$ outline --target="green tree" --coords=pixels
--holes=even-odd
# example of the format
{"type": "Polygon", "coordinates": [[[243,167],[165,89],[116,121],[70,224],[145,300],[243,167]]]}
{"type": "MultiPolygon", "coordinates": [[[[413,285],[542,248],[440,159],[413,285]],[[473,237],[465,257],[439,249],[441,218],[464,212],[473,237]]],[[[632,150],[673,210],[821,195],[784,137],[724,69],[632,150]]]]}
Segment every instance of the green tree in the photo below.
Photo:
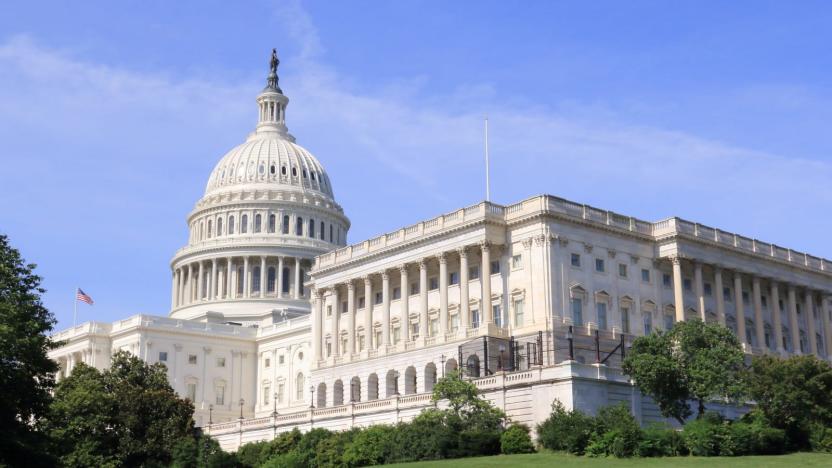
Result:
{"type": "Polygon", "coordinates": [[[0,464],[37,466],[53,464],[44,449],[47,441],[43,433],[37,430],[36,426],[48,411],[51,391],[55,384],[54,374],[58,369],[56,363],[48,358],[47,352],[60,344],[51,341],[47,336],[55,322],[54,318],[41,302],[41,278],[33,273],[35,265],[25,263],[19,252],[11,246],[6,235],[0,235],[0,383],[0,464]]]}
{"type": "Polygon", "coordinates": [[[756,410],[774,427],[785,430],[788,440],[795,446],[802,449],[807,446],[811,426],[816,423],[823,427],[832,427],[832,366],[828,363],[811,356],[794,356],[784,359],[766,355],[753,358],[750,370],[746,376],[748,394],[757,404],[756,410]]]}
{"type": "Polygon", "coordinates": [[[456,371],[451,371],[434,385],[432,396],[434,402],[446,400],[449,406],[448,411],[451,421],[459,421],[465,429],[490,430],[499,430],[506,419],[506,414],[486,400],[479,396],[477,387],[473,383],[463,380],[456,371]]]}
{"type": "Polygon", "coordinates": [[[697,320],[679,322],[667,333],[656,333],[636,339],[623,365],[624,372],[629,375],[643,393],[652,397],[657,403],[664,417],[674,417],[681,425],[692,413],[689,401],[697,401],[697,417],[702,417],[706,410],[705,404],[707,400],[719,398],[734,400],[741,396],[743,387],[742,380],[744,357],[739,342],[730,330],[718,324],[707,324],[697,320]]]}
{"type": "Polygon", "coordinates": [[[162,364],[149,365],[128,353],[120,352],[113,356],[111,368],[103,372],[83,365],[76,366],[71,375],[58,385],[45,427],[54,441],[53,448],[66,466],[106,466],[110,464],[121,466],[144,466],[167,465],[172,462],[175,447],[184,439],[193,437],[193,406],[188,400],[180,400],[168,383],[165,368],[162,364]]]}

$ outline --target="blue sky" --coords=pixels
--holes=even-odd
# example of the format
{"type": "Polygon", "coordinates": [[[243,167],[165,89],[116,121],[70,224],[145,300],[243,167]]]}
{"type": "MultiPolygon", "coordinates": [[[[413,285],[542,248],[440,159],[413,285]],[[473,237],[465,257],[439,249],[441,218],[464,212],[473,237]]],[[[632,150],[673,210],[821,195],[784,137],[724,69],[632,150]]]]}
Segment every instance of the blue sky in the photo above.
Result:
{"type": "Polygon", "coordinates": [[[492,200],[508,204],[539,193],[549,193],[649,220],[678,216],[829,258],[832,197],[832,92],[830,85],[832,7],[826,2],[427,2],[243,2],[89,1],[85,2],[3,2],[0,7],[0,226],[44,278],[45,301],[64,327],[71,324],[74,287],[80,286],[97,300],[94,307],[79,304],[79,319],[113,320],[137,313],[167,314],[170,301],[169,259],[187,240],[185,217],[202,193],[213,165],[252,129],[256,118],[254,97],[263,86],[270,47],[277,47],[281,58],[281,86],[291,101],[286,115],[291,132],[327,167],[338,199],[353,222],[349,237],[354,242],[484,199],[482,156],[482,115],[489,114],[492,163],[492,200]]]}

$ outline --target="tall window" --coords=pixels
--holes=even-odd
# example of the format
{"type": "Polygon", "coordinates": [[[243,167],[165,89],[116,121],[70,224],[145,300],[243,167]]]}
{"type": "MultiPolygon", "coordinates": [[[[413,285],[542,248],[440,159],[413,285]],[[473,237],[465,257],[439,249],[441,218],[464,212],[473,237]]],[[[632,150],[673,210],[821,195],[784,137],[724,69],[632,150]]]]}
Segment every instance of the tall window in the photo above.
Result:
{"type": "Polygon", "coordinates": [[[288,293],[289,291],[290,280],[289,275],[290,277],[290,271],[289,267],[284,267],[283,270],[282,277],[282,281],[281,288],[283,293],[288,293]]]}
{"type": "Polygon", "coordinates": [[[303,233],[303,218],[297,216],[296,221],[296,235],[300,237],[303,233]]]}
{"type": "Polygon", "coordinates": [[[267,284],[267,293],[275,293],[276,274],[276,270],[273,266],[268,269],[267,284]]]}
{"type": "Polygon", "coordinates": [[[248,232],[248,216],[245,214],[241,216],[241,221],[240,232],[244,234],[248,232]]]}
{"type": "Polygon", "coordinates": [[[276,229],[276,215],[272,214],[269,215],[268,232],[270,233],[274,233],[276,229]]]}
{"type": "Polygon", "coordinates": [[[652,331],[652,315],[650,312],[646,312],[643,316],[643,321],[644,335],[648,335],[653,332],[652,331]]]}
{"type": "Polygon", "coordinates": [[[251,286],[252,292],[256,293],[260,293],[260,285],[261,273],[260,268],[261,267],[257,266],[253,268],[252,281],[253,284],[251,286]]]}
{"type": "Polygon", "coordinates": [[[192,402],[195,402],[196,398],[197,383],[193,382],[189,382],[186,386],[186,398],[192,402]]]}
{"type": "Polygon", "coordinates": [[[582,302],[581,298],[571,298],[571,304],[573,319],[573,324],[576,326],[583,326],[582,302]]]}
{"type": "Polygon", "coordinates": [[[261,214],[256,214],[254,220],[254,232],[256,233],[260,233],[262,228],[262,218],[261,214]]]}
{"type": "Polygon", "coordinates": [[[228,227],[228,233],[229,235],[233,235],[235,231],[235,218],[233,215],[229,216],[228,227]]]}
{"type": "Polygon", "coordinates": [[[496,305],[492,305],[492,309],[494,320],[495,325],[499,327],[503,327],[503,320],[501,308],[499,304],[494,304],[496,305]]]}
{"type": "Polygon", "coordinates": [[[218,218],[217,221],[217,236],[222,236],[223,234],[223,218],[218,218]]]}
{"type": "Polygon", "coordinates": [[[479,328],[480,324],[480,316],[479,311],[478,309],[474,309],[472,310],[471,311],[471,324],[472,328],[479,328]]]}
{"type": "Polygon", "coordinates": [[[208,229],[208,238],[211,238],[213,233],[212,230],[212,220],[208,220],[208,225],[207,223],[208,229]]]}
{"type": "Polygon", "coordinates": [[[631,333],[630,328],[630,311],[629,307],[621,307],[621,314],[622,326],[623,332],[628,334],[631,333]]]}
{"type": "Polygon", "coordinates": [[[285,215],[283,216],[282,229],[282,233],[284,234],[288,234],[289,232],[290,223],[290,219],[289,215],[285,215]]]}
{"type": "Polygon", "coordinates": [[[218,384],[215,388],[215,404],[218,405],[224,405],[225,386],[222,384],[218,384]]]}
{"type": "Polygon", "coordinates": [[[305,273],[305,272],[302,268],[300,271],[301,282],[300,280],[298,295],[303,296],[304,294],[304,283],[306,278],[305,273]]]}
{"type": "Polygon", "coordinates": [[[599,329],[604,330],[608,329],[607,316],[607,304],[604,302],[596,302],[596,309],[599,329]]]}
{"type": "Polygon", "coordinates": [[[333,241],[333,225],[330,225],[329,228],[329,242],[332,243],[333,241]]]}
{"type": "Polygon", "coordinates": [[[264,406],[268,406],[270,401],[270,389],[271,389],[270,385],[266,384],[263,388],[262,397],[262,405],[264,406]]]}
{"type": "Polygon", "coordinates": [[[241,294],[243,293],[244,283],[244,268],[242,267],[238,267],[237,274],[237,294],[241,294]]]}
{"type": "Polygon", "coordinates": [[[516,299],[514,302],[514,327],[522,327],[524,324],[524,299],[516,299]]]}
{"type": "Polygon", "coordinates": [[[669,330],[672,329],[674,322],[674,316],[670,313],[666,313],[664,317],[664,324],[665,330],[669,330]]]}
{"type": "Polygon", "coordinates": [[[305,381],[303,373],[298,373],[296,377],[296,400],[301,401],[304,397],[304,393],[305,381]]]}
{"type": "Polygon", "coordinates": [[[310,219],[309,222],[308,236],[311,238],[314,238],[315,236],[315,223],[313,219],[310,219]]]}

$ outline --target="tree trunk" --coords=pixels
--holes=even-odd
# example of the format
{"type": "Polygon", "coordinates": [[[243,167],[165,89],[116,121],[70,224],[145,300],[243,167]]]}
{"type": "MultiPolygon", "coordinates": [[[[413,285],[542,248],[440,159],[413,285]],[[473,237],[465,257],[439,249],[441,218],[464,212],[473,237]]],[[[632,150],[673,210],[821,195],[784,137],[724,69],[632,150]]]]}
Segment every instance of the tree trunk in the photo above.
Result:
{"type": "Polygon", "coordinates": [[[705,409],[704,400],[700,399],[699,401],[698,399],[698,412],[697,419],[699,419],[705,415],[705,409]]]}

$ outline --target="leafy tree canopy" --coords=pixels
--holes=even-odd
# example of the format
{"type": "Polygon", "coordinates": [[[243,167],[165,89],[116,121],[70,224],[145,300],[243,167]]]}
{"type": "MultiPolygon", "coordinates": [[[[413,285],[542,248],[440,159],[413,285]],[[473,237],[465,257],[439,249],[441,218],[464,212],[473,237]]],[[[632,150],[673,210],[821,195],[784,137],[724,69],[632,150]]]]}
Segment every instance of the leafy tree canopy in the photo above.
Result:
{"type": "Polygon", "coordinates": [[[451,420],[449,423],[453,424],[453,420],[458,421],[463,428],[475,430],[498,430],[506,419],[506,414],[479,396],[477,387],[473,383],[463,380],[457,371],[452,371],[442,378],[434,385],[432,397],[433,401],[447,400],[449,405],[447,413],[451,420]]]}
{"type": "Polygon", "coordinates": [[[41,278],[33,273],[35,265],[25,263],[19,252],[11,246],[6,235],[0,235],[0,383],[0,464],[37,466],[51,464],[43,449],[46,440],[36,429],[37,424],[47,412],[50,399],[50,392],[54,385],[54,374],[58,369],[57,365],[47,357],[47,352],[60,344],[49,341],[47,333],[51,331],[55,322],[54,318],[41,302],[41,278]]]}
{"type": "Polygon", "coordinates": [[[659,332],[636,339],[630,352],[623,364],[624,371],[644,393],[655,399],[664,417],[672,417],[681,423],[692,414],[689,401],[693,400],[698,403],[697,418],[705,414],[705,401],[717,398],[736,400],[742,393],[742,376],[744,357],[739,342],[730,330],[721,325],[704,323],[698,320],[677,322],[668,333],[659,332]]]}

